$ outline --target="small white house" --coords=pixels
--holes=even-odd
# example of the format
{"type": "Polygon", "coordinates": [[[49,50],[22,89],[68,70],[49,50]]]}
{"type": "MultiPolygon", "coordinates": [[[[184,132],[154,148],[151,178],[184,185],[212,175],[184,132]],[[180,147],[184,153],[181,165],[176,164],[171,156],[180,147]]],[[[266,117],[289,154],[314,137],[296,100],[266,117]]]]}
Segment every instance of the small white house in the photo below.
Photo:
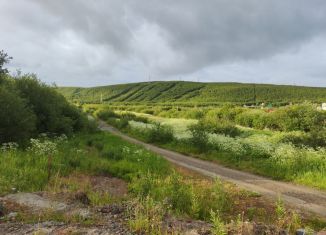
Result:
{"type": "Polygon", "coordinates": [[[322,103],[321,109],[324,110],[326,110],[326,103],[322,103]]]}

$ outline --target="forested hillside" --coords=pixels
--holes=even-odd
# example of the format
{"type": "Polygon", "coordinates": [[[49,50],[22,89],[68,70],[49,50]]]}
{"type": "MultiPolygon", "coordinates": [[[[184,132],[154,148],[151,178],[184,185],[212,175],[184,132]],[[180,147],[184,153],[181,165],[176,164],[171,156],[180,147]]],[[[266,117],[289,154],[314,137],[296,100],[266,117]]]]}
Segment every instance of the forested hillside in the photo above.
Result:
{"type": "Polygon", "coordinates": [[[281,103],[309,101],[314,102],[326,102],[326,88],[320,88],[280,85],[251,84],[231,83],[200,83],[190,82],[170,81],[168,82],[148,82],[107,86],[90,88],[65,87],[57,88],[67,99],[75,101],[80,101],[88,103],[111,102],[176,102],[211,103],[230,102],[244,104],[249,104],[265,102],[266,103],[281,103]]]}

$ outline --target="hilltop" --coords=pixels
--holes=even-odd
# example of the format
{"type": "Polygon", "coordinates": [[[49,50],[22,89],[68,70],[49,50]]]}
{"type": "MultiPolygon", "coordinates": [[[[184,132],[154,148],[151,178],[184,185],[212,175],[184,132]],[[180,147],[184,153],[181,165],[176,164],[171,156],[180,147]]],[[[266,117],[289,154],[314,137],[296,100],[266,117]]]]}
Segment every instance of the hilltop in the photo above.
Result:
{"type": "Polygon", "coordinates": [[[326,88],[284,85],[254,84],[232,83],[205,83],[193,82],[173,81],[161,82],[148,82],[113,85],[89,88],[71,87],[61,87],[57,90],[64,95],[67,99],[74,101],[79,101],[89,103],[98,103],[102,100],[104,102],[127,102],[136,103],[140,102],[144,103],[151,102],[163,103],[167,102],[194,103],[217,103],[228,102],[246,104],[255,103],[255,97],[257,102],[285,103],[290,102],[299,102],[308,101],[321,103],[326,101],[326,88]]]}

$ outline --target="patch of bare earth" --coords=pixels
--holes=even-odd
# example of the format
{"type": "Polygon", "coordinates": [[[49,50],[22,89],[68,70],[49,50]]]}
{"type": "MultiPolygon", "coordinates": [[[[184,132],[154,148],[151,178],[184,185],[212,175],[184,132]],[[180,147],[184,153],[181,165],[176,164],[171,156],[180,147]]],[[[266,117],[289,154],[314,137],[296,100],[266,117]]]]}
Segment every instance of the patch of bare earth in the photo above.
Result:
{"type": "MultiPolygon", "coordinates": [[[[57,179],[52,182],[46,191],[30,193],[17,193],[4,196],[0,200],[0,204],[3,208],[2,212],[4,213],[0,220],[0,234],[18,235],[33,234],[56,234],[60,235],[73,234],[133,234],[129,229],[128,222],[129,218],[127,212],[129,204],[127,183],[120,179],[112,177],[80,175],[73,175],[68,177],[57,179]],[[87,193],[90,191],[100,194],[108,194],[113,200],[103,205],[93,205],[87,193]]],[[[175,230],[180,234],[209,234],[210,224],[200,221],[196,221],[189,219],[178,219],[172,216],[165,216],[163,224],[163,229],[168,234],[175,234],[175,230]]]]}
{"type": "Polygon", "coordinates": [[[47,191],[34,193],[19,193],[8,195],[0,199],[0,203],[3,208],[3,215],[0,221],[0,234],[58,234],[62,235],[67,234],[131,234],[126,223],[127,219],[125,215],[123,203],[117,200],[127,197],[127,182],[113,177],[77,175],[71,177],[58,179],[50,185],[47,191]],[[95,192],[99,195],[106,193],[113,199],[113,202],[107,205],[95,206],[89,199],[85,190],[95,192]]]}

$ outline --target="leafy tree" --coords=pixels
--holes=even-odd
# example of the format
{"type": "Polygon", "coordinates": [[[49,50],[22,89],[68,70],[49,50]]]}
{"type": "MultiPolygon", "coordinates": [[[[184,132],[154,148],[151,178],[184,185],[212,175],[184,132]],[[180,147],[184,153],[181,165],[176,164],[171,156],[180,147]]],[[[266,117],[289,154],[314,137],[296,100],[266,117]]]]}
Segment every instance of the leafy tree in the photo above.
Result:
{"type": "Polygon", "coordinates": [[[35,75],[22,75],[18,74],[17,77],[13,77],[8,74],[8,70],[2,67],[12,59],[4,52],[0,50],[0,139],[0,143],[7,142],[23,142],[27,139],[41,133],[62,134],[70,135],[74,132],[84,130],[90,126],[86,116],[82,114],[80,110],[67,102],[67,100],[52,87],[48,86],[37,79],[35,75]]]}
{"type": "Polygon", "coordinates": [[[9,71],[5,68],[2,67],[7,63],[9,63],[9,61],[13,58],[7,55],[9,54],[5,53],[2,49],[0,52],[0,76],[4,74],[7,74],[8,72],[9,71]]]}
{"type": "Polygon", "coordinates": [[[56,90],[39,81],[35,75],[25,75],[21,77],[15,79],[16,86],[19,91],[21,95],[28,103],[37,117],[37,129],[39,133],[47,133],[66,134],[70,135],[75,131],[79,131],[83,129],[87,123],[86,117],[82,115],[80,111],[75,107],[68,103],[63,96],[56,92],[56,90]]]}
{"type": "Polygon", "coordinates": [[[0,143],[9,142],[21,142],[27,139],[32,136],[35,132],[36,117],[27,105],[26,101],[24,99],[20,98],[18,93],[5,87],[0,87],[0,139],[0,143]]]}

